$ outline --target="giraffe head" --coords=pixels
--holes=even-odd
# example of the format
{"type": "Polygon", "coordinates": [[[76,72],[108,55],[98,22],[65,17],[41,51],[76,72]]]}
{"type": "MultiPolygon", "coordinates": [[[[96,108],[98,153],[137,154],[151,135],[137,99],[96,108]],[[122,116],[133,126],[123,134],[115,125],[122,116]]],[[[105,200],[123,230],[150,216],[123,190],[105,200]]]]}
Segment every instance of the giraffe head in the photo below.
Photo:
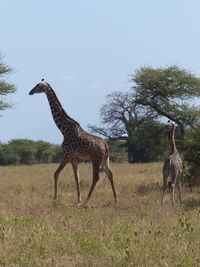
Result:
{"type": "Polygon", "coordinates": [[[43,81],[45,80],[43,79],[42,78],[41,82],[38,83],[29,93],[29,95],[32,95],[36,93],[43,93],[41,92],[47,93],[47,92],[49,89],[49,84],[43,81]]]}
{"type": "Polygon", "coordinates": [[[168,121],[164,126],[163,130],[165,133],[169,133],[170,132],[174,129],[175,125],[173,122],[168,121]]]}

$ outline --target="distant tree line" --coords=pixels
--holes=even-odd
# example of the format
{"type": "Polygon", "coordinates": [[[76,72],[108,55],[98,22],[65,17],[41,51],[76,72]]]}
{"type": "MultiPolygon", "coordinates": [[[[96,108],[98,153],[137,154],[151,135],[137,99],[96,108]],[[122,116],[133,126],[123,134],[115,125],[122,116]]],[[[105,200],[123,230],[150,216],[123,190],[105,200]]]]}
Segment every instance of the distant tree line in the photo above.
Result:
{"type": "MultiPolygon", "coordinates": [[[[62,160],[63,156],[63,151],[61,146],[53,144],[43,141],[34,141],[26,139],[15,139],[10,141],[6,144],[0,143],[0,166],[13,165],[26,165],[46,163],[58,163],[62,160]]],[[[109,146],[110,154],[110,161],[118,163],[128,161],[128,151],[126,142],[119,140],[114,141],[106,140],[109,146]]],[[[141,146],[139,150],[137,147],[132,145],[132,149],[135,154],[135,158],[137,162],[144,162],[157,161],[163,159],[163,155],[161,146],[159,150],[157,145],[152,149],[150,151],[146,150],[145,159],[143,154],[138,152],[140,150],[143,151],[145,150],[145,142],[144,144],[140,138],[141,146]]],[[[138,144],[139,137],[136,143],[138,144]]],[[[148,142],[148,140],[145,141],[148,142]]]]}
{"type": "MultiPolygon", "coordinates": [[[[48,142],[42,141],[34,141],[26,139],[14,139],[6,144],[0,143],[0,166],[13,165],[26,165],[46,163],[58,163],[62,161],[63,155],[63,151],[61,146],[59,145],[52,144],[48,142]]],[[[118,141],[115,142],[109,141],[108,142],[110,149],[110,160],[113,162],[120,162],[127,161],[127,150],[124,142],[118,141]]]]}
{"type": "Polygon", "coordinates": [[[60,162],[63,156],[63,152],[61,146],[57,145],[54,145],[47,142],[41,141],[35,141],[24,139],[15,139],[13,140],[12,140],[6,144],[0,144],[0,165],[19,165],[23,164],[27,165],[31,164],[50,163],[55,163],[60,162]]]}

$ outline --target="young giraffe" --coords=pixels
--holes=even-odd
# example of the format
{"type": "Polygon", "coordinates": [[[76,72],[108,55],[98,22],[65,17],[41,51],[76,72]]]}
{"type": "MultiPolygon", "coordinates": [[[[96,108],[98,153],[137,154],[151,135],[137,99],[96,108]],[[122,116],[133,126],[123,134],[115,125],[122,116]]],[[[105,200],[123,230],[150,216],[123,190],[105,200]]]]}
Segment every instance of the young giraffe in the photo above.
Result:
{"type": "Polygon", "coordinates": [[[93,168],[93,179],[91,187],[86,200],[82,205],[86,207],[94,188],[96,184],[99,179],[99,168],[100,166],[104,167],[105,172],[111,184],[113,194],[115,203],[117,202],[117,199],[113,180],[113,176],[109,166],[109,162],[108,147],[107,143],[101,138],[90,134],[83,130],[78,122],[73,119],[65,112],[60,103],[54,91],[48,83],[44,82],[42,78],[42,82],[38,83],[30,92],[29,95],[32,95],[36,93],[45,93],[48,99],[52,114],[54,120],[57,126],[60,130],[64,137],[64,142],[63,140],[62,146],[64,153],[64,158],[55,172],[54,177],[54,198],[57,199],[57,185],[58,177],[61,172],[68,162],[71,162],[73,168],[77,191],[77,201],[79,206],[81,198],[80,195],[78,166],[77,159],[86,160],[91,160],[93,168]]]}
{"type": "Polygon", "coordinates": [[[165,193],[169,184],[170,187],[172,187],[172,203],[174,207],[175,205],[175,186],[177,181],[179,191],[179,195],[180,203],[182,200],[182,188],[181,183],[182,165],[182,161],[175,144],[175,124],[168,121],[167,125],[166,123],[163,129],[165,133],[168,133],[169,142],[171,151],[169,157],[165,160],[163,168],[163,189],[162,204],[164,204],[164,201],[165,193]],[[171,180],[167,185],[167,179],[170,175],[171,180]]]}

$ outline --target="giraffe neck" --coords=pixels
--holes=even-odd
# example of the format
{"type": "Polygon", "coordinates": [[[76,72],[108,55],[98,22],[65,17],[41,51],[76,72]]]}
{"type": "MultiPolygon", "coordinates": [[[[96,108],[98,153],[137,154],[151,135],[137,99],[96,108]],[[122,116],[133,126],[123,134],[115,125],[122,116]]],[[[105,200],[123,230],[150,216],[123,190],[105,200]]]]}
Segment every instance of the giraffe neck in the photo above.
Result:
{"type": "Polygon", "coordinates": [[[175,126],[173,126],[172,130],[169,134],[169,142],[170,146],[171,154],[177,151],[176,145],[175,142],[175,126]]]}
{"type": "Polygon", "coordinates": [[[65,137],[66,132],[70,130],[72,130],[78,125],[79,127],[79,123],[74,120],[69,116],[67,114],[64,110],[53,89],[52,89],[49,84],[49,89],[46,93],[50,107],[52,114],[54,120],[57,126],[65,137]]]}

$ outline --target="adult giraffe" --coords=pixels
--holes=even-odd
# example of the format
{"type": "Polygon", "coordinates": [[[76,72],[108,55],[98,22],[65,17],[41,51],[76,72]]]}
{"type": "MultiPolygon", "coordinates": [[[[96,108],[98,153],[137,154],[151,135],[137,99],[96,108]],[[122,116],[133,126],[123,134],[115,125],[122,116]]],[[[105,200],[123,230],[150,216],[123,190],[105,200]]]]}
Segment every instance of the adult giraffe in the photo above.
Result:
{"type": "Polygon", "coordinates": [[[99,179],[99,168],[100,166],[104,167],[105,172],[111,184],[112,189],[115,203],[117,202],[117,199],[113,180],[113,176],[109,166],[109,155],[108,146],[106,142],[101,138],[90,134],[83,130],[78,122],[73,119],[65,112],[60,103],[54,91],[50,85],[42,79],[29,93],[30,96],[36,93],[45,93],[47,97],[49,103],[53,118],[57,126],[60,130],[63,135],[64,139],[62,145],[64,153],[64,158],[55,172],[54,177],[54,198],[57,199],[57,183],[59,175],[68,162],[71,162],[73,168],[74,174],[77,190],[77,201],[79,205],[81,200],[80,194],[79,183],[78,162],[77,164],[78,159],[85,160],[91,160],[93,168],[93,178],[91,187],[87,197],[85,201],[82,205],[86,207],[96,184],[99,179]]]}

